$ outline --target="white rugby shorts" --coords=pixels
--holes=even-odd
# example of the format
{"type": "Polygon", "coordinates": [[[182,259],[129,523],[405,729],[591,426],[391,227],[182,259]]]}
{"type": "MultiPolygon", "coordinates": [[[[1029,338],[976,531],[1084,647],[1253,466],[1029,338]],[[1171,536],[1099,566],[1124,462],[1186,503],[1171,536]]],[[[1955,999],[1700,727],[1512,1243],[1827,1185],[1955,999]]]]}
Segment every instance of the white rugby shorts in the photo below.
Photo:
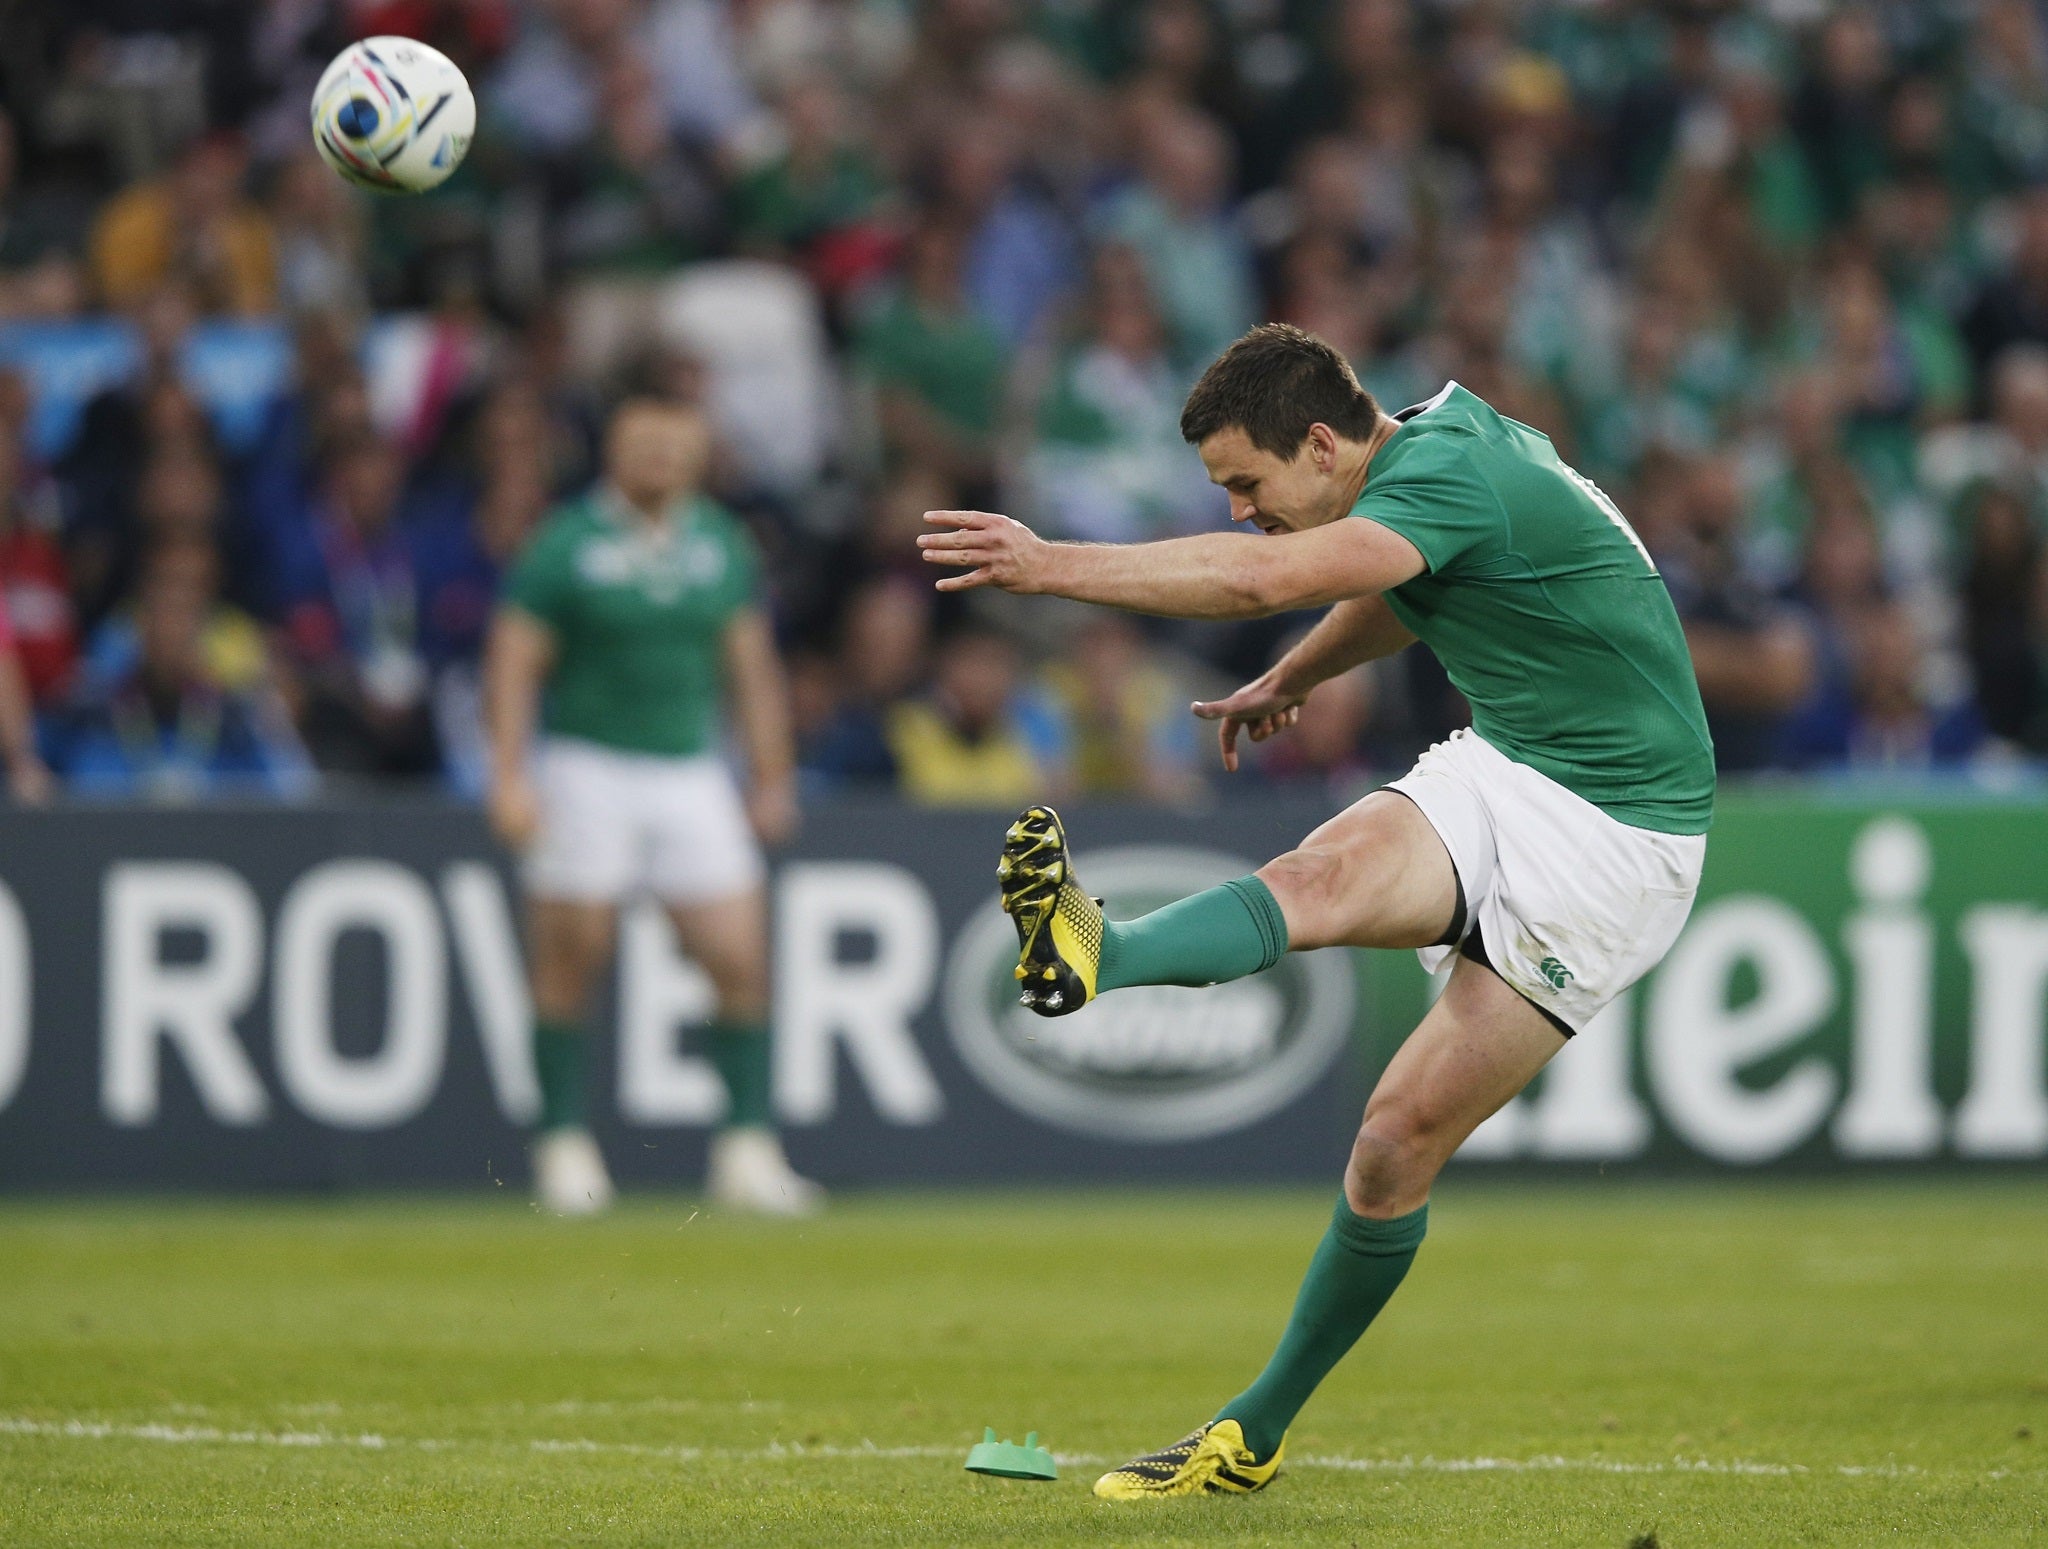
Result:
{"type": "Polygon", "coordinates": [[[1466,729],[1427,750],[1409,773],[1388,786],[1413,801],[1443,839],[1457,872],[1466,902],[1465,941],[1420,950],[1424,970],[1434,973],[1477,932],[1486,962],[1513,988],[1575,1032],[1659,962],[1674,942],[1689,913],[1700,879],[1706,836],[1667,834],[1629,826],[1466,729]]]}
{"type": "Polygon", "coordinates": [[[670,903],[709,902],[747,892],[762,883],[766,868],[730,771],[717,756],[667,757],[622,751],[574,738],[544,739],[536,753],[536,782],[541,814],[539,830],[524,862],[524,883],[535,897],[581,902],[620,902],[643,891],[670,903]]]}

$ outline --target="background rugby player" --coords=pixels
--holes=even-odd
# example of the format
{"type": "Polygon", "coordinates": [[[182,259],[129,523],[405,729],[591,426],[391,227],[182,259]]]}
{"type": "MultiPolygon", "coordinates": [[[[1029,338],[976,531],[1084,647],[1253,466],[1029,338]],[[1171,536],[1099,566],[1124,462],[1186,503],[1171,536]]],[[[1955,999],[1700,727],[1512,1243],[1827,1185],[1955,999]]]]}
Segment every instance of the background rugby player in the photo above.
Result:
{"type": "Polygon", "coordinates": [[[637,398],[619,408],[607,432],[603,483],[553,515],[528,545],[507,581],[488,645],[484,676],[492,762],[489,815],[502,840],[523,853],[535,1055],[544,1104],[532,1147],[536,1192],[545,1207],[570,1215],[602,1210],[612,1197],[607,1169],[585,1123],[583,1033],[594,988],[612,958],[619,904],[643,891],[662,901],[684,950],[711,979],[717,1007],[700,1040],[728,1090],[728,1114],[711,1147],[706,1188],[718,1204],[766,1213],[801,1214],[817,1207],[822,1192],[790,1169],[772,1124],[766,876],[760,846],[789,838],[798,820],[786,685],[760,595],[759,559],[741,524],[698,489],[709,451],[709,430],[695,413],[664,401],[637,398]],[[748,772],[742,796],[718,746],[728,707],[748,772]]]}

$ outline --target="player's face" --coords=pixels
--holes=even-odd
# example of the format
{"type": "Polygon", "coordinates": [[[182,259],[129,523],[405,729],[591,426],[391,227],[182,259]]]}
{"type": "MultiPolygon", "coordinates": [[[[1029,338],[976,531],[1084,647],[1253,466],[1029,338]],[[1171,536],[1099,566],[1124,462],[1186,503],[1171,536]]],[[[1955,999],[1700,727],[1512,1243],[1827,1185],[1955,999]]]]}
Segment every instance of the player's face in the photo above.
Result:
{"type": "Polygon", "coordinates": [[[614,422],[606,454],[610,479],[628,499],[644,506],[663,504],[684,495],[694,487],[703,467],[706,437],[700,420],[692,414],[663,407],[628,407],[614,422]]]}
{"type": "Polygon", "coordinates": [[[1251,523],[1267,533],[1302,530],[1329,522],[1344,514],[1344,489],[1334,474],[1334,438],[1325,426],[1316,425],[1293,458],[1284,458],[1256,447],[1243,429],[1231,426],[1201,441],[1198,450],[1212,480],[1229,494],[1231,519],[1238,523],[1251,523]]]}

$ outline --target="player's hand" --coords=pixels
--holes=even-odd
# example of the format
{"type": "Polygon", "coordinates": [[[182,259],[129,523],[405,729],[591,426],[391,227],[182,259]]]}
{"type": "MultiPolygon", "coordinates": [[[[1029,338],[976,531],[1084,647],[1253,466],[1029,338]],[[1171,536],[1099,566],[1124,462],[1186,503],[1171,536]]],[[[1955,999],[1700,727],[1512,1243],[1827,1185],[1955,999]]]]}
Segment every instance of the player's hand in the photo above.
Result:
{"type": "Polygon", "coordinates": [[[795,836],[801,817],[795,782],[787,778],[764,783],[749,784],[744,800],[749,821],[760,843],[770,850],[783,845],[795,836]]]}
{"type": "Polygon", "coordinates": [[[1287,692],[1276,685],[1270,672],[1219,701],[1194,703],[1190,708],[1197,717],[1218,722],[1219,745],[1224,769],[1234,773],[1238,767],[1237,743],[1240,732],[1247,734],[1254,743],[1262,742],[1295,724],[1306,695],[1287,692]]]}
{"type": "Polygon", "coordinates": [[[487,794],[486,809],[490,826],[501,842],[513,852],[523,852],[532,842],[540,824],[540,804],[531,782],[524,773],[493,779],[487,794]]]}
{"type": "Polygon", "coordinates": [[[1019,594],[1041,591],[1046,554],[1053,548],[1022,523],[1001,514],[972,511],[926,511],[923,521],[940,530],[918,536],[917,542],[926,563],[958,568],[968,573],[943,577],[935,583],[939,591],[962,591],[988,585],[1019,594]]]}

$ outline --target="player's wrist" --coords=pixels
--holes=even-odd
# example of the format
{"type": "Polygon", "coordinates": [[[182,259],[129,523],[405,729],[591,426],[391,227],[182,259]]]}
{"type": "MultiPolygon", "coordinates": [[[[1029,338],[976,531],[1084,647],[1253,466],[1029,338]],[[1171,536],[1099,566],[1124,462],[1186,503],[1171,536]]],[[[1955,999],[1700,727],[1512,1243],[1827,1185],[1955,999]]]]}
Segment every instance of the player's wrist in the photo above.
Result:
{"type": "Polygon", "coordinates": [[[1304,699],[1320,679],[1304,669],[1302,665],[1283,659],[1264,675],[1263,686],[1273,697],[1289,699],[1304,699]]]}
{"type": "Polygon", "coordinates": [[[1029,539],[1028,558],[1022,567],[1021,584],[1014,589],[1021,594],[1045,594],[1072,596],[1076,561],[1084,551],[1083,545],[1042,540],[1034,535],[1029,539]]]}

